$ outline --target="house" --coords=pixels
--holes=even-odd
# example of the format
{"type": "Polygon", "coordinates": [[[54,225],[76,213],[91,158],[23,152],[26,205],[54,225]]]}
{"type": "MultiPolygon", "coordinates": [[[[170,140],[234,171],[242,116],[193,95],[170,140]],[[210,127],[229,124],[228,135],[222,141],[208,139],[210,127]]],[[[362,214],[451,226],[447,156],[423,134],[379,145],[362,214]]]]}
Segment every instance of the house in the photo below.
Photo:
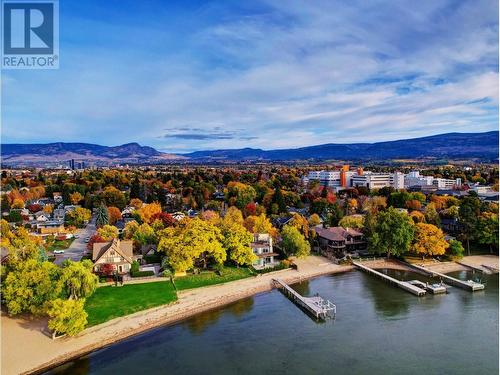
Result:
{"type": "Polygon", "coordinates": [[[278,254],[273,252],[273,244],[272,237],[268,234],[254,234],[254,240],[250,245],[254,253],[258,258],[253,264],[253,268],[259,269],[269,267],[274,267],[278,263],[276,259],[278,254]]]}
{"type": "Polygon", "coordinates": [[[42,211],[39,211],[34,214],[36,222],[45,222],[49,221],[49,215],[42,211]]]}
{"type": "Polygon", "coordinates": [[[343,256],[347,253],[360,252],[366,251],[367,247],[367,243],[362,233],[354,229],[350,228],[337,227],[323,228],[318,225],[315,229],[317,235],[318,243],[320,250],[323,254],[332,256],[336,255],[343,256]]]}
{"type": "Polygon", "coordinates": [[[172,216],[174,220],[179,221],[180,221],[185,218],[186,215],[184,213],[180,212],[176,212],[170,215],[172,216]]]}
{"type": "Polygon", "coordinates": [[[53,234],[64,233],[67,231],[66,230],[63,223],[58,221],[46,221],[44,222],[38,222],[36,225],[36,229],[39,234],[53,234]]]}
{"type": "Polygon", "coordinates": [[[93,248],[92,259],[94,263],[94,272],[99,273],[103,264],[108,264],[112,265],[114,271],[120,274],[128,273],[134,260],[133,251],[133,241],[121,241],[118,239],[114,239],[110,242],[100,243],[94,243],[93,248]]]}
{"type": "Polygon", "coordinates": [[[62,193],[58,192],[53,192],[53,199],[55,203],[61,203],[63,202],[63,198],[62,193]]]}
{"type": "Polygon", "coordinates": [[[460,232],[462,228],[461,224],[457,218],[442,218],[441,221],[441,226],[443,230],[447,233],[453,233],[455,234],[460,232]]]}
{"type": "Polygon", "coordinates": [[[136,210],[135,207],[131,206],[126,206],[121,212],[122,219],[123,218],[132,218],[134,211],[136,210]]]}
{"type": "Polygon", "coordinates": [[[59,208],[57,208],[53,210],[53,216],[54,220],[63,221],[64,221],[66,212],[64,211],[66,210],[59,208]]]}
{"type": "Polygon", "coordinates": [[[281,230],[281,229],[293,219],[293,216],[280,216],[282,217],[278,217],[273,220],[273,226],[281,230]]]}

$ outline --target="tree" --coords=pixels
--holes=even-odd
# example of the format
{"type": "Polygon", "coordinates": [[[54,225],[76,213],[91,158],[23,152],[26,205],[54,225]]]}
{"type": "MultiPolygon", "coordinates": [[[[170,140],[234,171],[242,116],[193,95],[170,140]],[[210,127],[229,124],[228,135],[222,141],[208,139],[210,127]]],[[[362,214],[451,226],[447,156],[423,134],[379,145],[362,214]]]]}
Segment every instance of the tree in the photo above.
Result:
{"type": "Polygon", "coordinates": [[[232,206],[230,207],[229,207],[223,219],[223,221],[230,223],[234,223],[243,224],[244,221],[242,213],[237,207],[233,206],[232,206]]]}
{"type": "Polygon", "coordinates": [[[474,234],[476,233],[477,223],[478,218],[480,215],[480,206],[481,204],[479,198],[473,196],[470,196],[463,198],[459,208],[459,221],[462,227],[462,236],[467,242],[467,249],[470,256],[470,240],[474,238],[474,234]]]}
{"type": "Polygon", "coordinates": [[[422,205],[420,201],[415,199],[411,199],[413,200],[408,200],[406,203],[406,208],[410,209],[411,210],[420,210],[422,205]]]}
{"type": "Polygon", "coordinates": [[[294,213],[292,218],[289,222],[288,225],[295,226],[293,227],[297,228],[306,239],[309,239],[310,235],[309,224],[306,218],[305,218],[301,215],[297,213],[294,213]]]}
{"type": "Polygon", "coordinates": [[[272,201],[273,204],[276,204],[277,208],[277,214],[281,213],[286,212],[286,205],[281,188],[281,184],[277,181],[276,180],[275,187],[275,188],[272,201]]]}
{"type": "Polygon", "coordinates": [[[422,223],[426,222],[426,220],[425,216],[422,212],[418,211],[413,211],[409,214],[410,216],[414,222],[415,223],[422,223]]]}
{"type": "Polygon", "coordinates": [[[143,202],[140,199],[136,198],[132,198],[130,201],[130,206],[134,207],[135,209],[139,209],[143,206],[143,202]]]}
{"type": "Polygon", "coordinates": [[[308,222],[309,222],[310,227],[313,227],[318,225],[321,224],[321,220],[318,214],[312,214],[309,218],[308,222]]]}
{"type": "Polygon", "coordinates": [[[70,194],[69,197],[71,204],[76,205],[83,200],[84,196],[82,194],[77,191],[75,192],[70,194]]]}
{"type": "Polygon", "coordinates": [[[304,257],[309,255],[311,249],[309,243],[299,231],[297,228],[286,224],[281,233],[282,238],[281,245],[284,251],[288,255],[294,255],[298,257],[304,257]]]}
{"type": "Polygon", "coordinates": [[[247,204],[255,200],[256,196],[256,192],[253,187],[240,182],[232,181],[227,184],[228,193],[227,196],[228,201],[240,209],[244,209],[247,204]]]}
{"type": "Polygon", "coordinates": [[[166,228],[159,233],[160,241],[158,247],[158,252],[163,252],[167,255],[170,266],[177,272],[182,272],[193,267],[196,260],[199,261],[205,269],[209,261],[213,261],[215,264],[222,265],[226,258],[226,252],[221,243],[223,239],[220,229],[209,222],[197,218],[185,221],[182,226],[166,228]]]}
{"type": "Polygon", "coordinates": [[[72,225],[79,228],[84,226],[91,218],[91,211],[85,208],[80,207],[76,207],[75,209],[68,212],[65,216],[65,220],[67,225],[72,225]]]}
{"type": "Polygon", "coordinates": [[[96,226],[99,228],[105,225],[109,224],[109,215],[107,207],[104,205],[102,205],[97,208],[96,213],[96,226]]]}
{"type": "Polygon", "coordinates": [[[328,211],[327,220],[328,218],[328,223],[330,226],[334,226],[334,227],[339,225],[339,221],[343,218],[344,214],[343,210],[342,209],[338,203],[334,203],[328,211]]]}
{"type": "Polygon", "coordinates": [[[132,239],[135,233],[139,227],[139,224],[134,220],[127,222],[123,231],[123,238],[126,239],[132,239]]]}
{"type": "Polygon", "coordinates": [[[228,254],[230,259],[238,265],[250,265],[257,259],[250,245],[253,240],[253,236],[240,222],[234,221],[225,218],[221,221],[220,228],[223,236],[222,243],[228,254]]]}
{"type": "Polygon", "coordinates": [[[137,227],[132,237],[132,239],[141,245],[155,244],[157,242],[157,238],[154,230],[149,224],[145,223],[144,223],[137,227]]]}
{"type": "Polygon", "coordinates": [[[56,299],[51,302],[47,312],[49,317],[48,326],[53,332],[53,339],[59,334],[66,334],[70,336],[74,336],[83,330],[87,323],[87,314],[84,309],[84,300],[70,300],[56,299]]]}
{"type": "Polygon", "coordinates": [[[264,213],[258,216],[250,216],[245,219],[244,225],[247,230],[252,233],[266,233],[270,234],[273,238],[277,238],[277,231],[269,220],[264,213]]]}
{"type": "Polygon", "coordinates": [[[475,233],[475,237],[479,243],[489,245],[490,247],[490,252],[492,252],[492,247],[494,246],[498,249],[499,239],[499,227],[498,214],[490,212],[483,212],[479,217],[476,224],[475,233]]]}
{"type": "Polygon", "coordinates": [[[107,186],[104,190],[101,196],[107,206],[111,206],[118,207],[121,211],[126,205],[126,198],[124,194],[114,186],[107,186]]]}
{"type": "Polygon", "coordinates": [[[7,247],[9,252],[9,263],[15,264],[26,261],[31,259],[36,260],[40,260],[40,256],[44,257],[41,241],[38,237],[31,236],[27,230],[23,228],[18,228],[16,233],[6,233],[8,241],[7,247]]]}
{"type": "Polygon", "coordinates": [[[441,223],[439,215],[435,207],[434,203],[429,203],[426,207],[424,212],[425,218],[427,223],[432,224],[439,227],[441,223]]]}
{"type": "Polygon", "coordinates": [[[344,216],[339,222],[339,226],[346,228],[362,229],[364,226],[364,220],[363,216],[359,215],[353,215],[349,216],[344,216]]]}
{"type": "Polygon", "coordinates": [[[109,224],[113,224],[112,225],[116,224],[116,222],[122,218],[121,211],[116,207],[108,207],[108,212],[109,224]]]}
{"type": "Polygon", "coordinates": [[[45,311],[46,303],[56,298],[60,294],[61,290],[57,281],[59,276],[59,268],[51,262],[39,262],[33,259],[28,260],[18,263],[7,275],[3,282],[2,297],[6,302],[7,310],[10,315],[14,315],[25,312],[29,312],[33,314],[41,314],[45,311]]]}
{"type": "Polygon", "coordinates": [[[25,204],[23,199],[19,198],[15,198],[17,199],[14,199],[11,205],[11,208],[16,209],[20,209],[24,208],[25,204]]]}
{"type": "Polygon", "coordinates": [[[151,216],[151,221],[153,222],[157,220],[160,220],[162,223],[164,227],[174,226],[172,225],[174,225],[176,221],[175,220],[170,214],[163,212],[158,212],[160,213],[156,213],[151,216]]]}
{"type": "Polygon", "coordinates": [[[106,241],[110,241],[115,238],[118,238],[118,231],[117,227],[110,225],[104,225],[97,230],[97,232],[100,236],[102,238],[106,241]]]}
{"type": "Polygon", "coordinates": [[[374,227],[369,242],[370,251],[376,253],[387,253],[387,257],[392,254],[398,256],[403,254],[409,250],[414,236],[414,225],[412,221],[406,213],[397,211],[394,207],[390,207],[385,211],[378,213],[374,227]]]}
{"type": "Polygon", "coordinates": [[[152,202],[154,203],[147,204],[142,207],[138,210],[137,210],[139,214],[142,221],[146,223],[151,224],[155,219],[155,215],[157,214],[161,214],[162,212],[161,205],[156,202],[152,202]]]}
{"type": "Polygon", "coordinates": [[[424,257],[426,255],[444,255],[446,250],[449,246],[444,237],[444,235],[441,229],[432,224],[420,223],[415,224],[415,232],[414,241],[412,245],[412,251],[424,257]]]}
{"type": "Polygon", "coordinates": [[[449,243],[449,250],[450,254],[459,258],[462,258],[464,253],[464,250],[463,246],[461,242],[457,240],[450,240],[449,243]]]}
{"type": "Polygon", "coordinates": [[[62,289],[66,295],[71,299],[77,299],[86,298],[93,294],[97,286],[98,280],[97,276],[92,273],[93,263],[87,259],[80,262],[66,261],[63,265],[59,281],[62,285],[62,289]]]}

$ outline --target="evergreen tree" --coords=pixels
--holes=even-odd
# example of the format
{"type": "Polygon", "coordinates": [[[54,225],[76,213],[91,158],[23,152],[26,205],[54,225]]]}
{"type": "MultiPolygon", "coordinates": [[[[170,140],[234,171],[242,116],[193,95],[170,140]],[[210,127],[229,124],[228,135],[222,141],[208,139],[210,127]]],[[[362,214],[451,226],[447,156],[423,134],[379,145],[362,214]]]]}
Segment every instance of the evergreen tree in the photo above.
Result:
{"type": "Polygon", "coordinates": [[[96,214],[96,225],[98,228],[103,226],[109,224],[109,219],[108,210],[106,206],[102,205],[97,209],[96,214]]]}

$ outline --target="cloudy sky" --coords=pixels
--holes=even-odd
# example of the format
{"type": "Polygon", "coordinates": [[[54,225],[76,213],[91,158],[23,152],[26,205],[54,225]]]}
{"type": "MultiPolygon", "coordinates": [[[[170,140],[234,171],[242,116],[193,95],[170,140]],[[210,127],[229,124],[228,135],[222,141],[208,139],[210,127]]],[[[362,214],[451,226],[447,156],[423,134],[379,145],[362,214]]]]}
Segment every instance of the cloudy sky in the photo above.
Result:
{"type": "Polygon", "coordinates": [[[110,145],[136,142],[169,152],[186,152],[205,149],[256,147],[267,149],[303,146],[325,143],[368,142],[415,137],[450,132],[479,132],[498,129],[498,4],[497,0],[445,1],[432,0],[424,1],[285,1],[281,0],[209,2],[114,0],[73,1],[60,0],[60,70],[2,71],[2,143],[86,142],[110,145]]]}

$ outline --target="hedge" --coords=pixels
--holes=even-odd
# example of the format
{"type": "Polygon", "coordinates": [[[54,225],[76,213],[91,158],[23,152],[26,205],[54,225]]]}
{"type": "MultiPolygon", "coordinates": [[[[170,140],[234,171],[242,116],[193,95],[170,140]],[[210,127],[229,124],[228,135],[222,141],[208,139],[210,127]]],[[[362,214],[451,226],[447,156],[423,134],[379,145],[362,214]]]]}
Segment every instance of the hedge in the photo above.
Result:
{"type": "Polygon", "coordinates": [[[136,272],[131,272],[131,277],[142,277],[153,276],[155,274],[154,271],[138,271],[136,272]]]}

